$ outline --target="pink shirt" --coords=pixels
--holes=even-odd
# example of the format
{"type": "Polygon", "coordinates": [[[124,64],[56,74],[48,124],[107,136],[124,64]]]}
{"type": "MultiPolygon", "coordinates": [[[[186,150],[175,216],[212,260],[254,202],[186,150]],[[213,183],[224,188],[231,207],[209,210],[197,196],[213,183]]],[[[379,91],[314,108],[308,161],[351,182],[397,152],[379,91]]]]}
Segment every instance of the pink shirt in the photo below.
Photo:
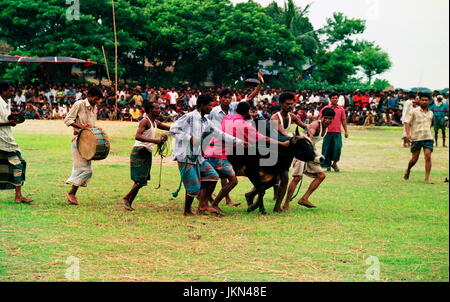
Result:
{"type": "MultiPolygon", "coordinates": [[[[226,133],[243,140],[247,142],[255,143],[260,140],[267,138],[261,134],[251,125],[246,121],[244,119],[239,113],[235,115],[228,115],[224,117],[221,123],[221,130],[226,133]]],[[[232,150],[228,147],[224,147],[223,142],[215,137],[211,141],[205,152],[204,157],[207,158],[211,157],[221,159],[227,159],[227,154],[231,154],[232,150]]]]}
{"type": "Polygon", "coordinates": [[[341,133],[341,128],[342,120],[343,122],[346,118],[345,109],[340,106],[338,106],[334,107],[330,104],[321,109],[319,117],[323,116],[322,115],[322,111],[326,108],[330,108],[334,110],[336,114],[334,118],[332,123],[328,126],[328,132],[335,133],[341,133]]]}

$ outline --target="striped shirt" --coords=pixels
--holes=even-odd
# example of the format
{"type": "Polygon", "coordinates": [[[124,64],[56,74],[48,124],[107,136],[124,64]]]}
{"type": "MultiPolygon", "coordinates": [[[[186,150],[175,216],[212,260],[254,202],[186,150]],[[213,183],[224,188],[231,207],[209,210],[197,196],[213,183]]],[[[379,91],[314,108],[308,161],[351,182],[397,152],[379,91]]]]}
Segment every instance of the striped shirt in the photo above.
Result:
{"type": "MultiPolygon", "coordinates": [[[[11,152],[20,151],[19,147],[14,138],[13,135],[11,126],[0,126],[0,150],[2,151],[11,152]]],[[[7,103],[0,95],[0,123],[9,123],[8,117],[11,113],[11,108],[9,103],[7,103]]]]}
{"type": "Polygon", "coordinates": [[[404,121],[406,123],[410,124],[411,130],[411,135],[412,141],[434,140],[431,131],[431,127],[433,116],[433,112],[430,110],[425,111],[420,107],[412,108],[409,112],[404,121]]]}
{"type": "Polygon", "coordinates": [[[241,144],[243,141],[223,132],[214,126],[214,124],[208,119],[200,114],[199,110],[195,110],[182,116],[171,126],[170,131],[171,135],[176,139],[175,143],[173,147],[173,159],[179,162],[185,162],[193,164],[201,164],[204,160],[202,151],[206,149],[213,137],[219,138],[227,143],[241,144]],[[191,147],[190,141],[192,136],[202,144],[198,146],[191,147]]]}

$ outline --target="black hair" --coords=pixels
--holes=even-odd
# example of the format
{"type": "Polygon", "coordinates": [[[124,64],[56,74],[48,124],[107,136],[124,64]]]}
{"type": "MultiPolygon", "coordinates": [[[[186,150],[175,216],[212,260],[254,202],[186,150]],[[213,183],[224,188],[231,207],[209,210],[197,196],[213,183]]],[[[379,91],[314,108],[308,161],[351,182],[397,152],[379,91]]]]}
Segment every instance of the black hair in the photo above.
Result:
{"type": "Polygon", "coordinates": [[[228,88],[223,88],[225,89],[221,90],[220,95],[220,97],[223,97],[228,94],[232,95],[233,94],[231,90],[228,88]]]}
{"type": "Polygon", "coordinates": [[[9,81],[0,81],[0,93],[4,93],[3,92],[8,90],[10,88],[11,84],[9,81]]]}
{"type": "Polygon", "coordinates": [[[334,92],[333,92],[329,94],[329,96],[330,100],[333,96],[339,96],[338,93],[334,92]]]}
{"type": "Polygon", "coordinates": [[[101,90],[98,86],[93,86],[89,88],[88,92],[88,96],[95,97],[103,98],[103,94],[101,90]]]}
{"type": "Polygon", "coordinates": [[[288,100],[294,100],[295,98],[293,94],[289,92],[285,92],[281,94],[279,98],[279,103],[282,104],[286,102],[288,100]]]}
{"type": "Polygon", "coordinates": [[[249,103],[247,102],[242,102],[238,103],[236,110],[237,113],[243,116],[247,115],[249,112],[251,107],[249,103]]]}
{"type": "Polygon", "coordinates": [[[334,118],[336,113],[335,112],[332,108],[325,108],[324,110],[323,108],[322,115],[323,116],[332,117],[334,118]]]}
{"type": "Polygon", "coordinates": [[[408,96],[409,99],[415,99],[416,98],[416,94],[414,93],[409,93],[408,96]]]}
{"type": "Polygon", "coordinates": [[[270,113],[273,114],[273,113],[281,110],[281,106],[279,105],[274,105],[270,107],[270,113]]]}
{"type": "Polygon", "coordinates": [[[419,95],[420,98],[428,97],[426,98],[430,99],[431,98],[431,94],[429,93],[421,92],[419,95]]]}
{"type": "Polygon", "coordinates": [[[145,103],[144,101],[143,108],[144,106],[144,111],[148,114],[153,107],[154,107],[156,103],[147,101],[145,103]]]}
{"type": "Polygon", "coordinates": [[[199,96],[197,100],[197,108],[201,107],[202,106],[206,105],[212,102],[213,101],[213,97],[211,95],[205,94],[203,94],[199,96]]]}

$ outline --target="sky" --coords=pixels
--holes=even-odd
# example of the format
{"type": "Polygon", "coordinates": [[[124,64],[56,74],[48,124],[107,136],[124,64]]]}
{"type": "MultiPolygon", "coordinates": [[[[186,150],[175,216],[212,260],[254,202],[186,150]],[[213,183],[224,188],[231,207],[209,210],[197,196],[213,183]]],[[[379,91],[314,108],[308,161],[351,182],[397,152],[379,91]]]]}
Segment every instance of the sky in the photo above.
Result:
{"type": "MultiPolygon", "coordinates": [[[[326,19],[332,16],[333,12],[342,12],[348,17],[366,19],[366,31],[356,38],[373,41],[389,54],[393,65],[390,70],[377,77],[386,79],[397,88],[409,89],[413,87],[426,87],[432,89],[441,89],[449,87],[449,0],[443,0],[298,0],[293,0],[297,5],[302,6],[311,3],[309,17],[311,22],[316,29],[326,24],[326,19]]],[[[266,6],[274,0],[253,0],[263,6],[266,6]]],[[[233,3],[246,2],[248,0],[232,0],[233,3]]],[[[282,7],[285,0],[275,0],[282,7]]]]}

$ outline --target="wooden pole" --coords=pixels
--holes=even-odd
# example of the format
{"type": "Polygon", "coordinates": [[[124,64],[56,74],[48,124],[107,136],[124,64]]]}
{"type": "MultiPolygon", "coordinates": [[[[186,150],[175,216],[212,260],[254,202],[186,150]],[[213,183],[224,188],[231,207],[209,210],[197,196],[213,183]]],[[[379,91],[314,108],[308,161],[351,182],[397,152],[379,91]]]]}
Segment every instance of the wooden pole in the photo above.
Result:
{"type": "Polygon", "coordinates": [[[109,72],[108,63],[107,63],[105,50],[103,45],[102,44],[102,49],[104,58],[105,66],[106,66],[107,76],[110,83],[111,83],[110,73],[109,72]]]}
{"type": "Polygon", "coordinates": [[[118,106],[117,108],[118,102],[117,94],[118,88],[118,50],[117,35],[115,17],[115,13],[114,0],[112,0],[112,6],[113,26],[114,31],[115,49],[115,108],[117,112],[118,110],[118,106]]]}

